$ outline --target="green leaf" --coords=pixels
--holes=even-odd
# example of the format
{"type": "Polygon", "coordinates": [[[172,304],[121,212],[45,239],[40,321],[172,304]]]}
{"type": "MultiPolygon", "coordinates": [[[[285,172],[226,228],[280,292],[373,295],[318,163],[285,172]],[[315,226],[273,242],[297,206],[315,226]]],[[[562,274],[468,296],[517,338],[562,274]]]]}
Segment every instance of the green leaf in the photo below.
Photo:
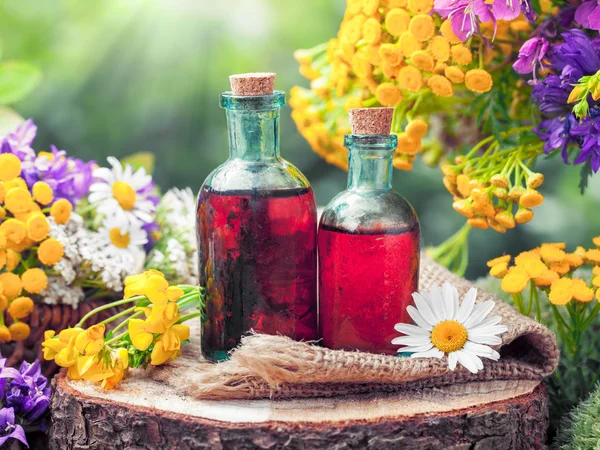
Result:
{"type": "Polygon", "coordinates": [[[154,170],[155,164],[155,157],[153,153],[147,152],[138,152],[120,160],[123,165],[129,164],[136,170],[142,167],[145,169],[148,174],[152,174],[154,170]]]}
{"type": "Polygon", "coordinates": [[[40,70],[35,66],[27,62],[15,61],[8,61],[0,64],[0,104],[11,104],[20,100],[32,92],[37,86],[41,80],[42,75],[40,70]]]}

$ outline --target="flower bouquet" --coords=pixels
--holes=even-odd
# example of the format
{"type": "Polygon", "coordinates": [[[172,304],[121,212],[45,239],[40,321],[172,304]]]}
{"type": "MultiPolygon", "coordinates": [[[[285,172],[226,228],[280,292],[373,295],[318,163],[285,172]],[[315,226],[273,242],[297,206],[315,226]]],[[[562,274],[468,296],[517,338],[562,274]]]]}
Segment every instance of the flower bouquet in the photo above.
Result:
{"type": "MultiPolygon", "coordinates": [[[[28,120],[0,140],[0,339],[3,352],[10,356],[9,362],[12,366],[25,358],[41,358],[42,333],[49,328],[59,331],[78,322],[82,316],[123,292],[125,277],[140,273],[147,265],[162,270],[171,281],[191,284],[196,282],[195,239],[193,228],[195,211],[193,195],[189,190],[171,190],[161,198],[152,178],[143,166],[134,167],[136,160],[124,164],[115,158],[108,158],[109,167],[99,167],[94,161],[84,162],[51,145],[50,152],[37,152],[31,147],[37,131],[33,122],[28,120]]],[[[95,320],[100,321],[118,310],[105,307],[95,320]]]]}
{"type": "Polygon", "coordinates": [[[417,154],[422,154],[424,162],[441,166],[444,184],[452,196],[454,210],[466,217],[467,225],[446,242],[430,252],[434,258],[459,273],[464,273],[468,261],[467,240],[470,228],[490,229],[503,233],[533,219],[535,210],[545,199],[539,191],[545,176],[532,168],[539,159],[549,156],[580,167],[582,192],[589,177],[600,169],[600,127],[597,120],[600,96],[600,58],[596,2],[529,0],[348,0],[344,17],[337,36],[311,50],[298,50],[295,55],[303,75],[310,80],[310,89],[295,86],[291,93],[292,116],[299,130],[317,153],[336,166],[347,169],[347,156],[342,137],[351,131],[346,117],[349,107],[394,106],[393,130],[399,137],[393,166],[401,170],[411,170],[417,154]]]}

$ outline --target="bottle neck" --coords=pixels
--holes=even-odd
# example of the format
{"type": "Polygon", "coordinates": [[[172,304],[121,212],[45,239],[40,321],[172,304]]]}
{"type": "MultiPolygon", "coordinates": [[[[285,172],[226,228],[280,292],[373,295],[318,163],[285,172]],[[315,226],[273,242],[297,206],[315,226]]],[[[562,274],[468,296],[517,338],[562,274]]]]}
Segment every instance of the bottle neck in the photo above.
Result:
{"type": "Polygon", "coordinates": [[[273,95],[255,96],[236,96],[228,92],[221,94],[221,106],[226,109],[229,135],[230,158],[254,162],[267,161],[279,158],[279,123],[280,109],[285,102],[284,92],[276,91],[273,95]]]}
{"type": "Polygon", "coordinates": [[[397,145],[397,137],[394,135],[369,135],[365,136],[347,135],[345,138],[345,145],[349,151],[349,164],[348,189],[354,190],[371,191],[383,191],[392,189],[393,158],[394,150],[397,145]]]}

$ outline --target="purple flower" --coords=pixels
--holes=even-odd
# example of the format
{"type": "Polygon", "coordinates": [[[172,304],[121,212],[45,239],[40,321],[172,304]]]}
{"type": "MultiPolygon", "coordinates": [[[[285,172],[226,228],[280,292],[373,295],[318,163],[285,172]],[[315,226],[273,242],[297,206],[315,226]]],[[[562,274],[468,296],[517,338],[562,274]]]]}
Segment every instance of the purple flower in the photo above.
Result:
{"type": "Polygon", "coordinates": [[[534,37],[525,42],[520,49],[517,61],[513,65],[513,67],[518,73],[525,74],[533,72],[534,80],[536,79],[537,66],[542,67],[542,62],[547,52],[549,44],[544,37],[534,37]]]}
{"type": "Polygon", "coordinates": [[[580,153],[574,160],[574,164],[581,164],[586,162],[589,160],[592,170],[596,173],[600,168],[600,121],[596,120],[596,121],[586,118],[587,126],[582,126],[580,131],[577,129],[572,133],[580,136],[583,140],[580,153]]]}
{"type": "Polygon", "coordinates": [[[463,41],[479,31],[479,23],[482,22],[496,21],[491,12],[490,5],[486,4],[484,0],[434,0],[434,10],[441,15],[444,19],[450,18],[453,30],[457,37],[463,41]]]}
{"type": "Polygon", "coordinates": [[[578,121],[572,113],[565,116],[559,116],[549,119],[543,120],[535,131],[543,142],[545,140],[544,151],[547,154],[556,150],[560,150],[564,162],[568,164],[568,146],[572,143],[578,143],[578,136],[573,133],[573,130],[577,129],[578,125],[578,121]]]}
{"type": "Polygon", "coordinates": [[[15,424],[15,416],[13,408],[2,408],[0,411],[0,446],[4,444],[9,439],[16,439],[20,441],[29,448],[26,438],[24,430],[21,425],[15,424]]]}
{"type": "Polygon", "coordinates": [[[12,379],[20,377],[20,373],[15,369],[10,367],[6,367],[7,360],[0,355],[0,399],[4,398],[5,393],[8,381],[8,379],[12,379]]]}
{"type": "Polygon", "coordinates": [[[510,21],[518,17],[522,12],[526,15],[528,19],[533,20],[535,15],[533,10],[527,0],[495,0],[492,7],[492,12],[496,20],[505,20],[510,21]]]}
{"type": "Polygon", "coordinates": [[[39,361],[37,360],[32,364],[25,362],[22,363],[17,376],[13,380],[10,386],[10,390],[6,396],[6,405],[15,409],[18,415],[30,422],[34,422],[41,418],[46,412],[49,406],[51,389],[48,385],[48,381],[46,377],[42,375],[39,361]]]}
{"type": "Polygon", "coordinates": [[[9,133],[2,141],[0,148],[0,153],[11,153],[17,156],[22,161],[30,160],[35,158],[35,151],[30,147],[37,133],[37,128],[32,120],[28,119],[13,132],[9,133]]]}
{"type": "Polygon", "coordinates": [[[600,30],[600,5],[597,0],[589,0],[591,1],[586,1],[577,7],[575,14],[575,21],[585,28],[596,30],[600,30]]]}

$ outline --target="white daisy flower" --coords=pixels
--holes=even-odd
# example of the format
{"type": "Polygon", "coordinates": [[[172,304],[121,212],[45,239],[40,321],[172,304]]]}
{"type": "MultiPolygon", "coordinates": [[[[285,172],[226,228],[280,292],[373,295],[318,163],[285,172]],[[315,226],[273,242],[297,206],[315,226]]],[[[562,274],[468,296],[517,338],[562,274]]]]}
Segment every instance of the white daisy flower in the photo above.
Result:
{"type": "Polygon", "coordinates": [[[111,157],[106,158],[113,169],[101,167],[93,171],[94,178],[102,180],[94,183],[90,186],[89,202],[97,205],[97,211],[105,216],[115,216],[122,220],[127,220],[130,224],[139,220],[146,223],[152,222],[155,209],[155,205],[150,199],[152,187],[152,177],[146,173],[143,167],[134,172],[131,165],[126,165],[124,170],[118,159],[111,157]]]}
{"type": "Polygon", "coordinates": [[[98,233],[109,240],[117,254],[121,254],[123,258],[131,257],[132,262],[138,260],[138,253],[144,254],[143,247],[148,241],[148,237],[146,231],[141,228],[141,223],[137,221],[132,223],[128,223],[117,216],[105,219],[98,233]]]}
{"type": "Polygon", "coordinates": [[[411,358],[441,358],[447,354],[449,370],[455,370],[457,362],[474,374],[483,369],[482,357],[498,361],[500,354],[489,346],[502,344],[499,335],[509,330],[505,325],[499,325],[502,317],[494,316],[486,318],[495,306],[491,300],[475,305],[477,291],[474,287],[468,291],[460,305],[458,292],[454,286],[446,282],[441,293],[437,286],[427,293],[412,293],[416,307],[410,306],[406,309],[416,325],[399,323],[395,325],[395,330],[406,335],[394,339],[391,343],[405,346],[398,351],[412,353],[411,358]]]}

